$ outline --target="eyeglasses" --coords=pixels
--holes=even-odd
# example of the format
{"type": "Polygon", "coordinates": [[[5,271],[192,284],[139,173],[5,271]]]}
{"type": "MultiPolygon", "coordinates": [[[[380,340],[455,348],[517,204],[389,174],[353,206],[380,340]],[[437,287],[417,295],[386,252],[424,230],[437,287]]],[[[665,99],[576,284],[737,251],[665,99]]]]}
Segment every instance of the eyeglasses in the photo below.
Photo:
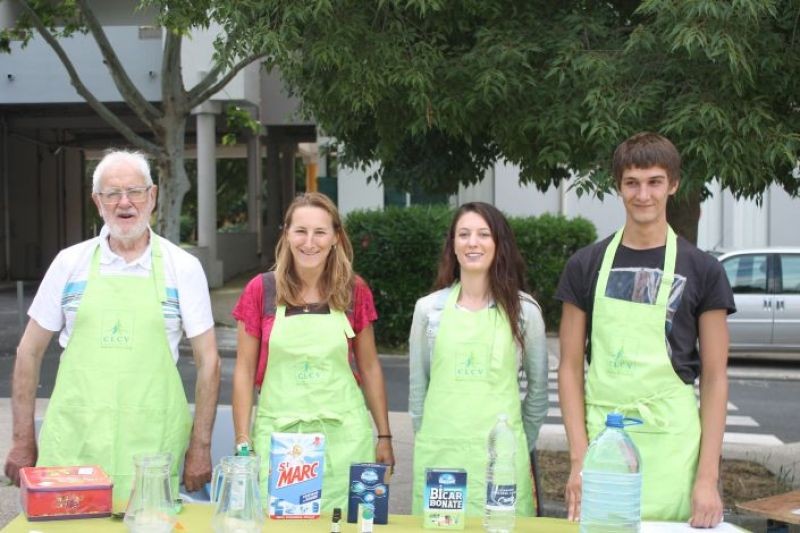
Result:
{"type": "Polygon", "coordinates": [[[133,187],[125,189],[111,189],[105,192],[100,192],[96,193],[100,198],[101,202],[106,205],[114,205],[120,202],[123,196],[126,196],[130,202],[137,203],[143,202],[147,199],[147,195],[152,186],[144,186],[140,187],[133,187]]]}

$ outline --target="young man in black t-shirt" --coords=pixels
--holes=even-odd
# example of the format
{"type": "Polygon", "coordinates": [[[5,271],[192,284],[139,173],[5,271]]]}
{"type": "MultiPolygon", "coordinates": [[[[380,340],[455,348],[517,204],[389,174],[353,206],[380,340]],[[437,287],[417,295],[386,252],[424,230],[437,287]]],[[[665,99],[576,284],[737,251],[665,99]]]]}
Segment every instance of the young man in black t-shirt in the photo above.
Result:
{"type": "Polygon", "coordinates": [[[563,302],[560,336],[559,396],[570,448],[572,468],[566,491],[568,518],[577,520],[580,512],[582,462],[588,443],[602,428],[605,413],[614,410],[644,420],[643,426],[628,428],[643,457],[643,519],[689,521],[696,527],[712,527],[722,520],[722,502],[717,488],[719,460],[727,408],[727,367],[728,339],[726,315],[735,311],[733,296],[724,271],[717,260],[673,233],[666,222],[667,199],[678,190],[681,159],[671,141],[654,133],[640,133],[623,142],[614,153],[613,174],[626,210],[626,223],[622,231],[575,253],[566,264],[555,297],[563,302]],[[700,416],[694,403],[693,382],[700,377],[700,416]],[[590,366],[584,389],[584,353],[590,366]]]}

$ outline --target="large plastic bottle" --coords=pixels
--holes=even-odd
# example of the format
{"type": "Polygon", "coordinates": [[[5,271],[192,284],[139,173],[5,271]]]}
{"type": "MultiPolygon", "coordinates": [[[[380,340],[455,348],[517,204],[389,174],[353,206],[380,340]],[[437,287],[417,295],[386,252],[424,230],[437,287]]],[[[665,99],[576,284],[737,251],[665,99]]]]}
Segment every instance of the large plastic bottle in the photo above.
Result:
{"type": "Polygon", "coordinates": [[[494,427],[490,433],[488,441],[488,459],[486,481],[487,486],[484,523],[485,530],[490,533],[507,533],[512,532],[515,524],[516,478],[515,458],[516,450],[516,438],[509,424],[507,415],[500,414],[494,427]]]}
{"type": "Polygon", "coordinates": [[[624,430],[624,425],[639,424],[639,420],[625,418],[620,413],[608,413],[606,421],[606,427],[590,444],[583,461],[580,533],[639,533],[641,523],[641,488],[640,455],[634,443],[624,430]]]}

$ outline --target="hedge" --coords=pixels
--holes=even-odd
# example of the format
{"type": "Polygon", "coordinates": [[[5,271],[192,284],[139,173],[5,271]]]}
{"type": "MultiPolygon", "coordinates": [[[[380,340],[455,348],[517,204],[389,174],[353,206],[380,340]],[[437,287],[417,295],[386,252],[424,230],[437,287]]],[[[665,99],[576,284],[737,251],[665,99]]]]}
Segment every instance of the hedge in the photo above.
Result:
{"type": "MultiPolygon", "coordinates": [[[[381,211],[354,211],[346,216],[345,225],[354,247],[354,268],[372,288],[379,317],[376,327],[376,337],[380,345],[397,347],[406,345],[415,302],[419,298],[430,292],[435,276],[438,259],[454,210],[444,206],[420,206],[405,208],[389,207],[381,211]]],[[[560,305],[552,299],[562,269],[568,257],[578,249],[593,242],[596,238],[595,227],[583,218],[567,219],[561,216],[543,215],[539,217],[510,217],[509,221],[528,268],[527,276],[529,287],[543,308],[547,330],[557,330],[560,316],[560,305]]]]}

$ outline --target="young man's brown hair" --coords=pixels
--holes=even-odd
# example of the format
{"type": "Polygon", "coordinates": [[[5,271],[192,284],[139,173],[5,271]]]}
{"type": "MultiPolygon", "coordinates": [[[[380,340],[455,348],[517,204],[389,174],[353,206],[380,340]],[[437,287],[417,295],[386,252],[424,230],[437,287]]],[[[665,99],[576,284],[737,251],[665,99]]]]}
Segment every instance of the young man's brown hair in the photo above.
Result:
{"type": "Polygon", "coordinates": [[[630,168],[648,168],[658,166],[666,170],[668,179],[671,184],[678,182],[680,178],[681,157],[673,143],[663,136],[653,132],[641,132],[632,136],[620,144],[616,149],[613,155],[612,166],[612,172],[617,188],[621,186],[623,172],[630,168]]]}

